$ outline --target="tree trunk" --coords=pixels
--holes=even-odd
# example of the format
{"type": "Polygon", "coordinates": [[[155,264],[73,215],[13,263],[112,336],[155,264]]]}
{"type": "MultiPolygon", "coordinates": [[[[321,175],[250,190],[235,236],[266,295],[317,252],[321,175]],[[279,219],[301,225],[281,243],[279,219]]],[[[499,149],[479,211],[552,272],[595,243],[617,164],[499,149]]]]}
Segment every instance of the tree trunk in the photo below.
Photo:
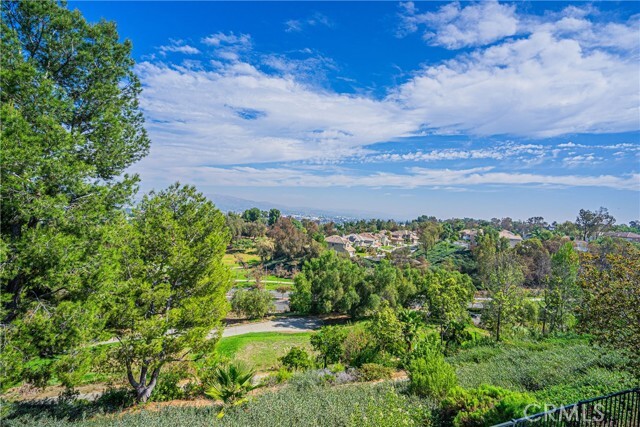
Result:
{"type": "Polygon", "coordinates": [[[160,367],[156,367],[153,371],[149,382],[147,385],[147,378],[148,366],[141,367],[140,380],[136,381],[133,375],[130,364],[127,367],[127,374],[129,382],[136,392],[136,401],[140,403],[146,403],[151,395],[156,385],[160,370],[160,367]]]}
{"type": "Polygon", "coordinates": [[[502,310],[501,307],[498,311],[497,318],[496,337],[496,341],[500,341],[500,337],[501,319],[501,314],[502,310]]]}

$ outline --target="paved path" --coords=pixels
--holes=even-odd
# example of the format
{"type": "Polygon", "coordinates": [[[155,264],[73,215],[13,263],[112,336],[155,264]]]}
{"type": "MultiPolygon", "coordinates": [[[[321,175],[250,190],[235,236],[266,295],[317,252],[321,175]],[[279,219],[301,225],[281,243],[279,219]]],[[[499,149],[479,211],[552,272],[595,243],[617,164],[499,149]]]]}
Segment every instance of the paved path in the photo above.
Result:
{"type": "Polygon", "coordinates": [[[300,317],[284,317],[257,323],[249,323],[240,325],[224,327],[223,337],[233,336],[256,332],[307,332],[316,330],[323,326],[323,322],[321,319],[300,317]]]}

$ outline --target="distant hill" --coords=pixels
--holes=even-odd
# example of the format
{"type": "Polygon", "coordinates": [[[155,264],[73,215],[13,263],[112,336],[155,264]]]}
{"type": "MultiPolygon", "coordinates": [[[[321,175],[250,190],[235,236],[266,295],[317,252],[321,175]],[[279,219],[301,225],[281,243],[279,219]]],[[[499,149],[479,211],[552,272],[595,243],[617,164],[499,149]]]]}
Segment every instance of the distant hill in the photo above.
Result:
{"type": "Polygon", "coordinates": [[[329,210],[306,207],[299,207],[282,205],[270,202],[262,201],[249,200],[233,196],[218,194],[214,194],[209,197],[222,212],[242,212],[253,207],[256,207],[262,210],[268,210],[272,208],[278,209],[284,214],[290,216],[295,216],[324,219],[338,221],[357,219],[382,218],[387,219],[387,215],[380,213],[352,210],[329,210]]]}

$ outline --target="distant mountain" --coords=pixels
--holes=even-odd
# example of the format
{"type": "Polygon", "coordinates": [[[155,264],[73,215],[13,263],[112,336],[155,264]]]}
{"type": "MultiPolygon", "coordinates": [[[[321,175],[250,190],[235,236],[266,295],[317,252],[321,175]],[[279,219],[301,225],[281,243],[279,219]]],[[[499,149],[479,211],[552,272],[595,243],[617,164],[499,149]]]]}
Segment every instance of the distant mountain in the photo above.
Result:
{"type": "Polygon", "coordinates": [[[356,219],[381,218],[387,219],[388,215],[380,213],[352,210],[330,210],[305,207],[286,206],[270,202],[262,201],[249,200],[227,195],[215,194],[209,197],[222,212],[242,212],[253,207],[256,207],[262,210],[268,210],[272,208],[279,209],[284,215],[337,220],[356,219]]]}

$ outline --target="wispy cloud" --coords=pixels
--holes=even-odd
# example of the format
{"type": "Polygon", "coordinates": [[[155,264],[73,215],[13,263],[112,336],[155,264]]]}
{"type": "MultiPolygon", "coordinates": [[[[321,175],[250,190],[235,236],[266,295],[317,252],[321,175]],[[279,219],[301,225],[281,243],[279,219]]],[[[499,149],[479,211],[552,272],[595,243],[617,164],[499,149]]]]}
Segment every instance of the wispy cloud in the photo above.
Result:
{"type": "Polygon", "coordinates": [[[232,32],[226,33],[222,32],[218,32],[203,38],[201,41],[206,45],[217,47],[222,46],[240,46],[248,49],[251,45],[251,39],[250,35],[246,34],[241,34],[237,35],[232,32]]]}
{"type": "Polygon", "coordinates": [[[161,54],[164,55],[168,52],[179,53],[191,55],[195,55],[200,53],[200,50],[192,46],[188,45],[182,40],[174,40],[170,40],[170,44],[161,46],[158,48],[161,54]]]}
{"type": "Polygon", "coordinates": [[[179,170],[195,182],[211,182],[221,186],[290,187],[304,187],[315,188],[338,187],[399,188],[410,189],[426,187],[431,188],[454,187],[460,188],[490,185],[495,186],[507,186],[518,185],[529,186],[578,187],[601,187],[622,190],[640,190],[640,173],[623,176],[601,175],[597,176],[570,175],[550,175],[523,173],[494,172],[491,167],[486,167],[454,170],[450,169],[409,168],[406,173],[393,173],[381,172],[368,174],[350,173],[316,174],[302,169],[276,168],[234,167],[227,168],[215,167],[201,167],[179,170]]]}
{"type": "Polygon", "coordinates": [[[319,12],[315,12],[315,13],[308,17],[303,19],[295,19],[287,20],[284,24],[285,32],[300,32],[309,27],[314,27],[321,26],[329,28],[333,28],[334,24],[327,16],[319,12]]]}

